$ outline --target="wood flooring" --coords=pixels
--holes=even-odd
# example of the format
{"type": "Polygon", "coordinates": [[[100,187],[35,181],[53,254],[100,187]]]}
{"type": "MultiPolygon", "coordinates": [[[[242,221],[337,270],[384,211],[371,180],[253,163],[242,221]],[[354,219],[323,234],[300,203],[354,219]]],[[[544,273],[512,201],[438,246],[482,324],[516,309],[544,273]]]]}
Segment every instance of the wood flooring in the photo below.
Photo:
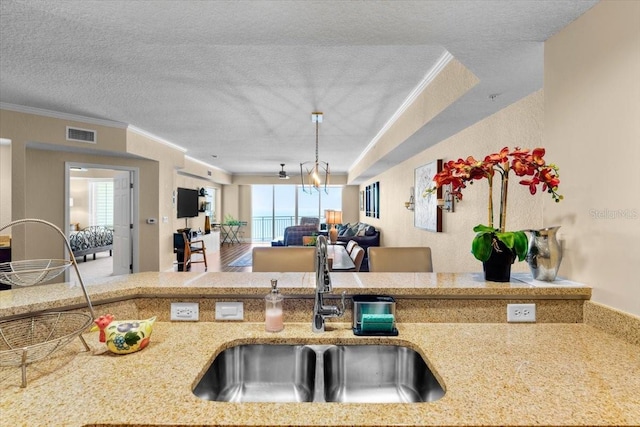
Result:
{"type": "MultiPolygon", "coordinates": [[[[252,272],[252,267],[230,267],[227,265],[244,254],[252,251],[253,247],[260,246],[269,246],[270,242],[265,243],[245,243],[233,244],[225,243],[216,251],[207,250],[207,272],[252,272]]],[[[110,276],[113,271],[113,257],[109,256],[108,252],[98,253],[95,261],[89,256],[87,262],[78,261],[78,267],[84,283],[92,283],[103,279],[110,276]]],[[[200,272],[205,272],[205,267],[204,263],[192,263],[191,271],[200,272]]],[[[197,254],[192,256],[193,261],[201,260],[202,256],[197,254]]],[[[76,273],[71,273],[70,280],[76,280],[76,273]]],[[[176,263],[173,271],[177,271],[176,263]]]]}
{"type": "MultiPolygon", "coordinates": [[[[253,247],[262,246],[270,246],[269,242],[265,243],[236,243],[232,244],[226,243],[220,246],[219,251],[207,251],[207,272],[252,272],[252,267],[229,267],[228,264],[245,254],[252,251],[253,247]]],[[[193,262],[203,258],[199,255],[193,255],[192,260],[192,264],[191,271],[205,271],[205,267],[204,263],[193,262]]]]}

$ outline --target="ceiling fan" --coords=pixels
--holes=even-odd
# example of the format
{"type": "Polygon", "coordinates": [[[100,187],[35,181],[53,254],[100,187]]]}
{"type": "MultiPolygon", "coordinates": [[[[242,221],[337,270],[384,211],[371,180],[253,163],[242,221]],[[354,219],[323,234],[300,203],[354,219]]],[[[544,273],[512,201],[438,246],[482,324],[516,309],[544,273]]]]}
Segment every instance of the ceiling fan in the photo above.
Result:
{"type": "Polygon", "coordinates": [[[290,179],[290,177],[284,169],[285,164],[284,163],[280,163],[282,170],[278,172],[280,173],[278,175],[279,179],[290,179]]]}

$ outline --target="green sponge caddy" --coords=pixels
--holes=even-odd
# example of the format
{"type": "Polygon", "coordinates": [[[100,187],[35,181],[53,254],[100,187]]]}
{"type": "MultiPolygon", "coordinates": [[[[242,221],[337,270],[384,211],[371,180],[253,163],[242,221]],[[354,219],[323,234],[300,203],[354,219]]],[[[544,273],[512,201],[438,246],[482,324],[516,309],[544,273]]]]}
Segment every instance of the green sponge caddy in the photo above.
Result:
{"type": "Polygon", "coordinates": [[[395,326],[395,300],[392,296],[378,295],[353,295],[353,321],[352,325],[354,334],[360,336],[398,336],[398,331],[395,326]]]}

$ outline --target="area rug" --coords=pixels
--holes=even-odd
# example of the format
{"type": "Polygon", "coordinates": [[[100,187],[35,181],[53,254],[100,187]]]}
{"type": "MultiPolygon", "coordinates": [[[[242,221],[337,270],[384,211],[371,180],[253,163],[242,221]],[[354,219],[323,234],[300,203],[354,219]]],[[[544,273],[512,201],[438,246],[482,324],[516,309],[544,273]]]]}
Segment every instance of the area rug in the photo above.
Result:
{"type": "Polygon", "coordinates": [[[228,264],[229,267],[248,267],[252,266],[252,252],[248,252],[228,264]]]}

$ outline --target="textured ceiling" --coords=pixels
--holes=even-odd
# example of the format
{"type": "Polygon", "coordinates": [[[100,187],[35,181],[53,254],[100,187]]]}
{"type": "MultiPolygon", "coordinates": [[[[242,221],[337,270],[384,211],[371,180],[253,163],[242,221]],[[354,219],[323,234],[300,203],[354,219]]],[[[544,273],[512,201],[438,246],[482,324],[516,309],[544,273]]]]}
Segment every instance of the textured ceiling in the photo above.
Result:
{"type": "Polygon", "coordinates": [[[1,0],[0,5],[0,103],[38,108],[129,124],[187,149],[187,155],[233,174],[277,174],[283,162],[290,173],[299,170],[299,162],[314,159],[315,128],[310,119],[312,111],[324,111],[324,121],[320,126],[320,159],[329,162],[333,173],[345,173],[443,54],[449,52],[481,80],[475,88],[394,151],[354,180],[361,180],[413,154],[542,87],[543,41],[590,8],[596,1],[489,1],[140,1],[25,1],[1,0]],[[492,102],[489,94],[501,94],[492,102]]]}

